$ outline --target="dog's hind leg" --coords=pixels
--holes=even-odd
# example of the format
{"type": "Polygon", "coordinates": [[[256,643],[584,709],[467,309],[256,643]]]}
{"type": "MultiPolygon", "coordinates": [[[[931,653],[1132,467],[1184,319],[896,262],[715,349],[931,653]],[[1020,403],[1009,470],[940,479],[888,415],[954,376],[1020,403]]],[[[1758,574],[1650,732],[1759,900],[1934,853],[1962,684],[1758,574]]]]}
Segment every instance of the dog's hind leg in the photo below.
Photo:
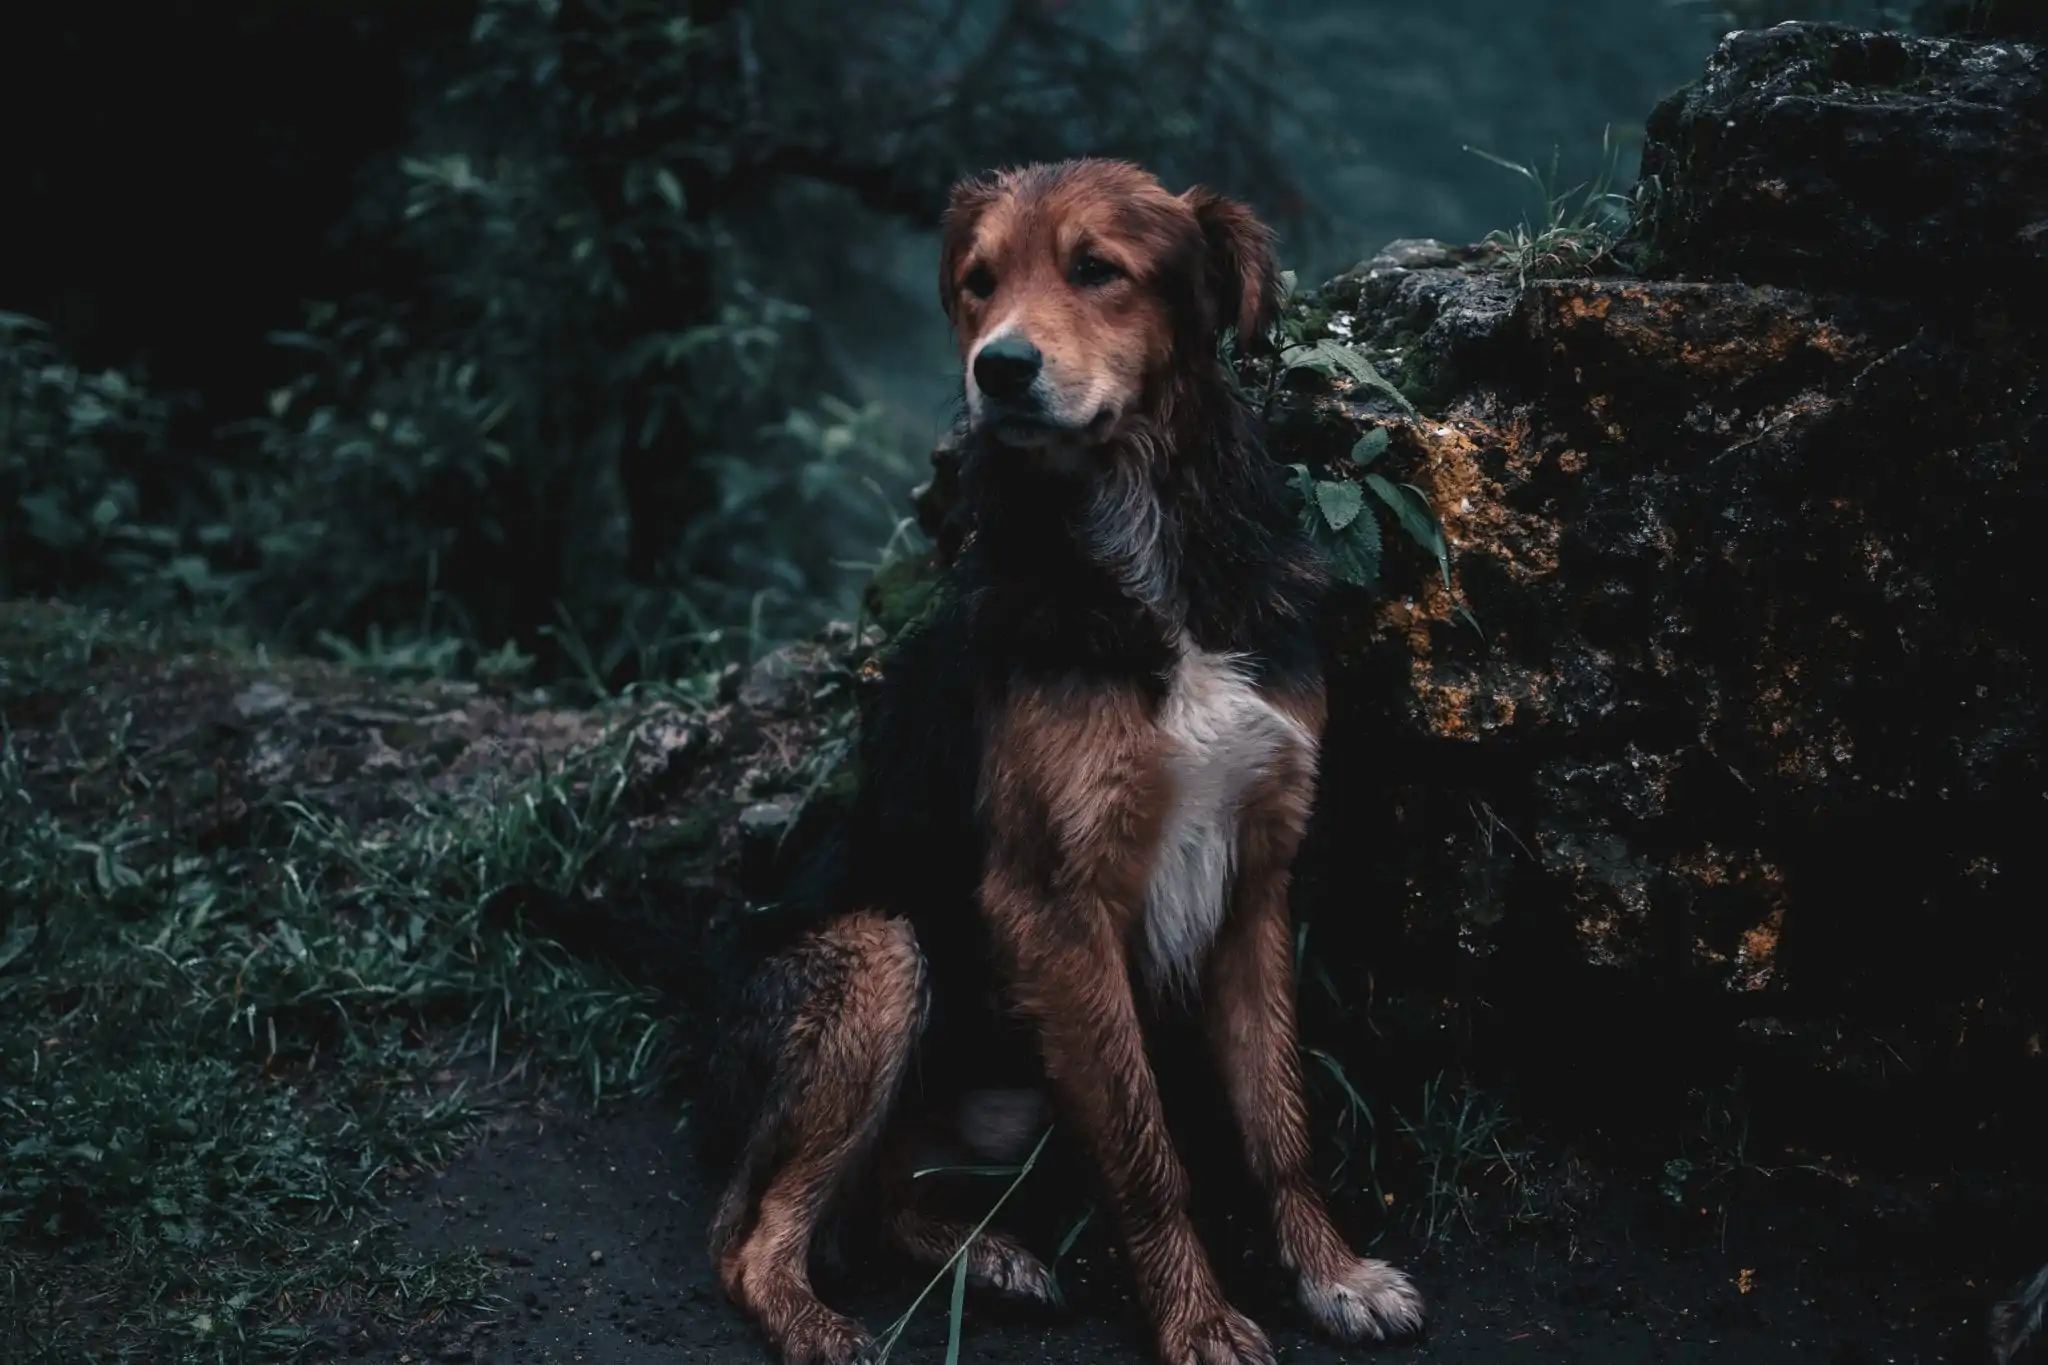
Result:
{"type": "Polygon", "coordinates": [[[1313,1180],[1306,1102],[1296,1046],[1295,981],[1288,895],[1291,862],[1305,821],[1307,784],[1299,774],[1271,783],[1248,799],[1235,904],[1209,960],[1207,1004],[1210,1039],[1256,1180],[1269,1206],[1280,1259],[1296,1278],[1300,1304],[1321,1331],[1341,1341],[1379,1340],[1411,1334],[1424,1323],[1424,1303],[1407,1276],[1386,1261],[1355,1256],[1334,1226],[1313,1180]]]}
{"type": "Polygon", "coordinates": [[[868,912],[836,917],[765,966],[750,985],[744,1010],[752,1029],[737,1040],[741,1063],[768,1071],[767,1095],[712,1226],[711,1245],[721,1285],[729,1299],[752,1317],[785,1365],[846,1365],[870,1343],[864,1328],[822,1304],[810,1284],[808,1263],[814,1232],[835,1195],[870,1157],[892,1111],[925,1018],[925,967],[909,923],[868,912]]]}

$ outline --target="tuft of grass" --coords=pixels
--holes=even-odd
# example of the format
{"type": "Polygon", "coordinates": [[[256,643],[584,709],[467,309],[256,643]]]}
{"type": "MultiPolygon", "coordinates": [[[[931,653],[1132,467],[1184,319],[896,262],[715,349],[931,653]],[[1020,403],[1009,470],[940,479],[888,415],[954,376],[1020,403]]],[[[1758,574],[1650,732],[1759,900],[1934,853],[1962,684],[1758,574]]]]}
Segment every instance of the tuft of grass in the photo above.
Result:
{"type": "Polygon", "coordinates": [[[1498,248],[1504,265],[1514,273],[1520,286],[1526,288],[1530,280],[1563,278],[1587,274],[1607,260],[1634,220],[1641,196],[1653,187],[1640,184],[1628,194],[1613,190],[1619,155],[1610,128],[1603,132],[1601,168],[1595,178],[1568,189],[1558,188],[1558,155],[1554,152],[1548,173],[1466,144],[1462,149],[1524,178],[1536,192],[1542,205],[1540,222],[1525,218],[1513,229],[1491,231],[1484,240],[1498,248]]]}
{"type": "Polygon", "coordinates": [[[1421,1217],[1424,1241],[1435,1244],[1457,1220],[1476,1235],[1472,1220],[1479,1177],[1493,1168],[1508,1171],[1511,1180],[1521,1154],[1509,1151],[1503,1140],[1509,1123],[1505,1106],[1464,1084],[1454,1095],[1448,1092],[1441,1074],[1424,1084],[1421,1105],[1414,1115],[1396,1113],[1397,1125],[1421,1158],[1425,1183],[1421,1217]]]}
{"type": "Polygon", "coordinates": [[[1377,1126],[1371,1105],[1353,1083],[1344,1065],[1339,1059],[1320,1049],[1310,1048],[1308,1052],[1338,1088],[1341,1099],[1335,1136],[1339,1156],[1330,1176],[1333,1191],[1343,1192],[1358,1188],[1369,1188],[1375,1199],[1384,1204],[1389,1200],[1380,1180],[1377,1126]],[[1362,1153],[1365,1170],[1362,1184],[1352,1169],[1362,1153]]]}
{"type": "MultiPolygon", "coordinates": [[[[447,1159],[521,1084],[577,1077],[593,1099],[652,1087],[675,1043],[649,995],[546,944],[486,926],[484,905],[511,884],[574,893],[615,845],[627,772],[625,745],[613,743],[507,790],[415,800],[394,817],[356,818],[286,792],[254,847],[200,847],[163,817],[166,778],[127,740],[133,716],[101,716],[108,752],[94,752],[0,726],[0,1323],[9,1358],[179,1361],[280,1359],[333,1350],[340,1323],[410,1324],[488,1298],[488,1271],[475,1257],[429,1258],[409,1249],[380,1211],[391,1180],[447,1159]],[[70,815],[49,798],[88,770],[106,804],[70,815]]],[[[161,648],[151,633],[112,624],[95,639],[49,636],[10,608],[7,643],[38,648],[32,658],[4,650],[0,720],[48,714],[114,651],[161,648]]]]}

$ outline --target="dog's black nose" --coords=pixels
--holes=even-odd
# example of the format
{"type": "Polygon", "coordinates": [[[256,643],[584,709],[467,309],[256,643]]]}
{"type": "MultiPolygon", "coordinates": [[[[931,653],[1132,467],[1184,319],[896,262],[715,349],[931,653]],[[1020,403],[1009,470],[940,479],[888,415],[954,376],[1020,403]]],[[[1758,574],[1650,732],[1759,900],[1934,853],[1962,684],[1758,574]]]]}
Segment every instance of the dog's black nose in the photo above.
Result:
{"type": "Polygon", "coordinates": [[[1042,369],[1043,357],[1036,347],[1021,337],[1010,335],[997,338],[983,346],[974,359],[973,370],[975,381],[984,394],[1000,401],[1010,402],[1023,398],[1042,369]]]}

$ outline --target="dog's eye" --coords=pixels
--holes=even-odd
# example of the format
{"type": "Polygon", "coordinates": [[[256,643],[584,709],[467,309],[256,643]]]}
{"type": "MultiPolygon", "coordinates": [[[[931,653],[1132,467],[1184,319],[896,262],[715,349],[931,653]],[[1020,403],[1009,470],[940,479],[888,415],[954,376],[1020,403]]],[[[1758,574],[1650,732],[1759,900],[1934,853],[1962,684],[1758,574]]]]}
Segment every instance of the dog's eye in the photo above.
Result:
{"type": "Polygon", "coordinates": [[[1123,273],[1117,266],[1097,256],[1084,254],[1076,258],[1070,267],[1069,278],[1071,283],[1078,287],[1094,287],[1103,285],[1122,277],[1123,273]]]}
{"type": "Polygon", "coordinates": [[[995,292],[996,281],[992,271],[984,264],[978,264],[968,272],[963,281],[963,286],[968,292],[981,299],[988,299],[995,292]]]}

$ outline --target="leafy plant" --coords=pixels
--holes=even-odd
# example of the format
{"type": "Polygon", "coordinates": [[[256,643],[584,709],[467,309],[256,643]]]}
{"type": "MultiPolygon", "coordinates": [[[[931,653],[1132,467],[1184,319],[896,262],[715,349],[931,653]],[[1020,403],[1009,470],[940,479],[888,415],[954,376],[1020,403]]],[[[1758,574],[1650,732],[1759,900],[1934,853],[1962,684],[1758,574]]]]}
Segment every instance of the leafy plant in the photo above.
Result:
{"type": "Polygon", "coordinates": [[[1366,502],[1368,492],[1406,534],[1437,560],[1446,588],[1450,587],[1448,544],[1426,494],[1411,483],[1396,483],[1367,468],[1387,451],[1391,441],[1386,428],[1373,428],[1357,439],[1346,458],[1358,478],[1317,478],[1305,463],[1290,464],[1303,527],[1326,553],[1340,580],[1359,587],[1374,588],[1379,578],[1383,542],[1381,527],[1366,502]]]}
{"type": "Polygon", "coordinates": [[[203,554],[179,528],[180,505],[170,477],[169,425],[173,404],[118,368],[90,374],[71,362],[52,344],[42,323],[19,315],[0,312],[0,597],[70,591],[140,593],[165,601],[208,598],[224,588],[203,554]]]}
{"type": "Polygon", "coordinates": [[[1378,372],[1368,359],[1353,348],[1333,339],[1326,338],[1315,342],[1290,348],[1281,355],[1283,369],[1307,368],[1328,376],[1342,375],[1387,397],[1412,416],[1419,415],[1413,404],[1400,389],[1378,372]]]}

